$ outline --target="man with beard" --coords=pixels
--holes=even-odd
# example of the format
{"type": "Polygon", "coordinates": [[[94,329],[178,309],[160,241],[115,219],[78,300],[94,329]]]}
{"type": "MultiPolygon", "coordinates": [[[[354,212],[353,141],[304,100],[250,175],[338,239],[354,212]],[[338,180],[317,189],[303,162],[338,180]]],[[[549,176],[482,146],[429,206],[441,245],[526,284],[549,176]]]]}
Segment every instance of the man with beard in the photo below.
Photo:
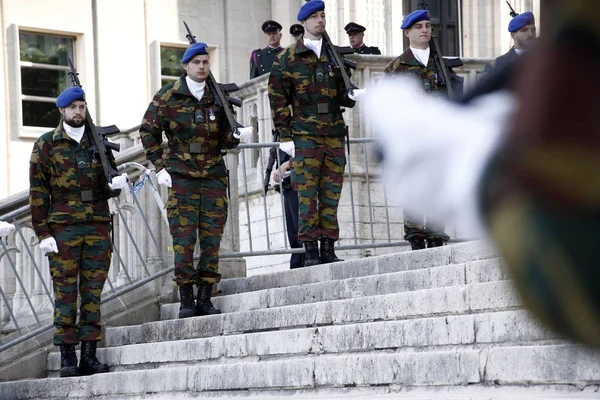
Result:
{"type": "Polygon", "coordinates": [[[532,12],[523,12],[525,13],[518,14],[511,20],[508,26],[508,30],[515,45],[505,54],[497,58],[485,67],[484,72],[489,73],[497,68],[501,69],[517,61],[520,55],[524,54],[528,50],[529,50],[535,41],[536,37],[536,28],[534,16],[532,12]]]}
{"type": "MultiPolygon", "coordinates": [[[[101,316],[100,312],[101,294],[109,270],[112,250],[110,234],[111,220],[108,199],[118,195],[121,189],[127,187],[127,175],[120,175],[107,182],[86,121],[86,109],[85,94],[82,88],[75,86],[64,90],[56,100],[62,118],[57,128],[42,135],[34,144],[30,162],[30,204],[33,228],[40,241],[40,248],[49,258],[50,273],[53,281],[55,303],[54,324],[55,328],[54,345],[60,346],[61,356],[60,376],[74,376],[108,372],[108,366],[99,362],[96,357],[96,345],[101,339],[101,316]],[[75,347],[81,341],[81,359],[78,369],[75,347]],[[79,322],[76,323],[78,290],[81,297],[79,322]]],[[[107,160],[116,169],[112,154],[107,151],[107,160]]]]}
{"type": "Polygon", "coordinates": [[[185,52],[181,61],[186,73],[177,80],[164,86],[156,93],[143,118],[140,130],[140,136],[147,158],[156,167],[158,183],[169,188],[167,207],[170,232],[173,239],[175,274],[174,281],[178,284],[181,304],[178,318],[216,314],[221,313],[211,303],[212,287],[222,279],[218,271],[220,245],[228,213],[227,182],[227,172],[222,151],[237,147],[241,138],[252,137],[252,127],[233,130],[227,120],[224,108],[216,104],[216,95],[207,83],[210,75],[210,57],[206,43],[199,42],[190,46],[185,52]],[[194,250],[199,239],[200,257],[196,268],[194,265],[194,250]],[[163,132],[168,140],[169,153],[163,156],[163,132]],[[197,300],[195,304],[193,289],[194,284],[198,287],[197,300]]]}
{"type": "Polygon", "coordinates": [[[252,52],[250,62],[250,79],[252,79],[270,72],[276,54],[282,50],[280,43],[282,36],[281,31],[282,27],[278,22],[271,20],[263,22],[262,29],[265,34],[265,38],[268,46],[262,49],[257,49],[252,52]]]}
{"type": "Polygon", "coordinates": [[[365,92],[357,89],[350,95],[344,84],[341,73],[335,69],[323,45],[323,34],[325,30],[325,2],[314,0],[308,2],[301,7],[297,18],[306,30],[304,36],[276,56],[269,80],[269,98],[275,127],[280,131],[280,149],[293,157],[291,179],[293,187],[299,194],[299,229],[298,238],[306,249],[305,266],[341,261],[334,252],[334,243],[340,238],[337,211],[343,183],[346,161],[344,149],[347,131],[340,107],[354,107],[355,100],[365,92]],[[321,242],[320,255],[318,244],[319,238],[321,242]]]}

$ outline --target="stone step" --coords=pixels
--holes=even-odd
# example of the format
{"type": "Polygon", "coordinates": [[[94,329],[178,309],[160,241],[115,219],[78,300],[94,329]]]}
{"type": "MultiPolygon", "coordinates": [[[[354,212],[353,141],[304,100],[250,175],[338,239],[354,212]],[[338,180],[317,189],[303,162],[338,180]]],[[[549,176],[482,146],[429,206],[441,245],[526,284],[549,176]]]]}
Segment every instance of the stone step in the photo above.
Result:
{"type": "MultiPolygon", "coordinates": [[[[304,304],[368,296],[426,289],[440,287],[446,287],[477,283],[505,280],[509,278],[507,271],[498,258],[494,258],[455,265],[451,265],[372,275],[291,286],[258,290],[249,292],[213,297],[213,304],[223,312],[227,313],[256,310],[298,304],[304,304]]],[[[178,319],[179,303],[161,305],[161,320],[178,319]]]]}
{"type": "Polygon", "coordinates": [[[134,326],[118,327],[107,327],[105,333],[105,347],[141,343],[187,339],[284,329],[332,325],[338,325],[374,321],[386,321],[435,316],[468,314],[473,312],[502,311],[519,308],[521,303],[512,286],[511,281],[498,281],[441,288],[428,289],[382,295],[295,305],[241,312],[228,313],[216,315],[154,322],[134,326]]]}
{"type": "MultiPolygon", "coordinates": [[[[547,330],[525,310],[413,319],[400,321],[388,321],[298,329],[291,329],[235,335],[140,344],[103,348],[98,349],[98,359],[109,365],[112,372],[135,369],[150,369],[211,362],[232,362],[232,359],[257,360],[314,354],[329,354],[388,350],[393,351],[455,346],[481,346],[485,344],[507,344],[556,341],[558,335],[547,330]]],[[[49,355],[47,368],[52,376],[57,376],[60,368],[60,353],[54,352],[49,355]]]]}
{"type": "Polygon", "coordinates": [[[352,278],[371,275],[382,274],[455,264],[461,264],[474,261],[500,257],[497,252],[481,241],[475,241],[450,245],[436,248],[377,256],[335,263],[258,275],[250,277],[229,279],[223,280],[219,285],[219,289],[223,295],[249,292],[267,289],[301,285],[319,282],[352,278]]]}
{"type": "Polygon", "coordinates": [[[156,395],[175,394],[192,396],[195,392],[226,391],[230,394],[252,390],[293,390],[310,390],[328,388],[394,387],[400,385],[404,388],[419,388],[424,385],[437,386],[480,386],[484,388],[494,385],[512,387],[541,385],[546,388],[553,385],[578,385],[582,388],[597,385],[600,380],[600,354],[582,346],[560,345],[489,347],[482,349],[452,349],[444,351],[421,351],[373,352],[333,355],[311,355],[281,360],[255,361],[118,372],[71,378],[51,378],[0,383],[0,399],[72,398],[101,398],[105,400],[124,398],[152,398],[156,395]]]}

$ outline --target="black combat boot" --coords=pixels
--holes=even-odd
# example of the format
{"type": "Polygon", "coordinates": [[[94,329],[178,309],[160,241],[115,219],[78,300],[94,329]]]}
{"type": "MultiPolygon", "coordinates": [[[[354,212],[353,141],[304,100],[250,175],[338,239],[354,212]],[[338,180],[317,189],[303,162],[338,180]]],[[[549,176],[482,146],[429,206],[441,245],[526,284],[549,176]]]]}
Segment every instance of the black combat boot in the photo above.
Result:
{"type": "Polygon", "coordinates": [[[410,239],[409,241],[411,245],[412,250],[419,250],[424,249],[426,248],[425,241],[423,238],[418,237],[416,238],[410,239]]]}
{"type": "Polygon", "coordinates": [[[320,258],[322,263],[324,264],[328,263],[344,261],[344,260],[338,258],[335,253],[334,249],[334,245],[335,241],[333,239],[325,238],[321,238],[321,248],[320,250],[321,254],[320,258]]]}
{"type": "Polygon", "coordinates": [[[440,247],[444,245],[444,241],[441,239],[437,238],[435,239],[427,239],[427,247],[430,248],[436,247],[440,247]]]}
{"type": "Polygon", "coordinates": [[[179,318],[186,318],[191,317],[195,315],[194,304],[193,284],[184,284],[179,286],[180,301],[180,305],[179,318]]]}
{"type": "Polygon", "coordinates": [[[107,364],[100,363],[96,357],[96,353],[97,341],[81,341],[81,358],[79,368],[81,375],[92,375],[98,373],[104,373],[109,372],[109,368],[107,364]]]}
{"type": "Polygon", "coordinates": [[[306,252],[305,255],[305,260],[304,265],[305,267],[317,265],[321,263],[321,260],[319,256],[319,251],[317,241],[308,241],[303,243],[306,252]]]}
{"type": "Polygon", "coordinates": [[[65,344],[61,345],[60,344],[61,362],[60,377],[68,377],[79,376],[80,372],[77,363],[77,358],[74,344],[65,344]]]}
{"type": "Polygon", "coordinates": [[[202,284],[198,286],[197,299],[195,309],[195,315],[198,316],[220,314],[221,312],[220,310],[215,308],[211,301],[211,299],[213,288],[213,284],[202,284]]]}

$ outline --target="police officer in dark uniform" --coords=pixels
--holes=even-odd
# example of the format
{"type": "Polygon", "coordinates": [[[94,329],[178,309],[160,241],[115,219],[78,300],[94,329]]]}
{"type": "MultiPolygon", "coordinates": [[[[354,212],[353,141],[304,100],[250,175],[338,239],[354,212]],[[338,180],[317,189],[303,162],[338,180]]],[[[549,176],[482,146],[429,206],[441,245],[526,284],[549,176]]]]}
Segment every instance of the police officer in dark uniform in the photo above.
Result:
{"type": "Polygon", "coordinates": [[[300,24],[293,24],[290,28],[289,33],[293,36],[295,41],[297,41],[300,36],[304,34],[304,27],[300,24]]]}
{"type": "Polygon", "coordinates": [[[252,79],[270,72],[274,58],[282,49],[280,42],[282,35],[281,31],[282,27],[277,21],[269,20],[263,23],[262,27],[268,46],[262,49],[257,49],[253,51],[250,60],[250,79],[252,79]]]}
{"type": "Polygon", "coordinates": [[[365,27],[353,22],[349,22],[344,28],[348,34],[351,47],[353,48],[356,54],[362,54],[381,55],[381,51],[376,47],[370,47],[365,45],[363,41],[364,37],[365,27]]]}

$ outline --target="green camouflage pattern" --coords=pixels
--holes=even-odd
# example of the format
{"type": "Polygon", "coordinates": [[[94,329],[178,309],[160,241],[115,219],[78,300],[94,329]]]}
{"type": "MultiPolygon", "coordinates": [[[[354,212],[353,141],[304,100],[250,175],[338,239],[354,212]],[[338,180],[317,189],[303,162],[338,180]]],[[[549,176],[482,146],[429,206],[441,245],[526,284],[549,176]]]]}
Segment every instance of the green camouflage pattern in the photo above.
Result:
{"type": "Polygon", "coordinates": [[[294,135],[295,155],[292,164],[293,168],[291,177],[293,188],[299,192],[299,225],[298,240],[302,242],[316,240],[320,238],[339,239],[339,226],[337,216],[337,211],[342,189],[346,162],[344,150],[345,142],[345,136],[326,137],[318,136],[294,135]]]}
{"type": "Polygon", "coordinates": [[[228,210],[227,187],[226,178],[206,179],[192,179],[178,175],[172,175],[173,183],[169,191],[169,199],[167,203],[167,211],[175,258],[175,282],[179,285],[193,283],[198,285],[218,283],[221,278],[218,269],[220,244],[227,218],[228,210]],[[194,249],[199,238],[200,257],[196,268],[194,268],[193,261],[194,249]]]}
{"type": "Polygon", "coordinates": [[[111,257],[110,223],[96,223],[71,225],[57,224],[51,224],[58,248],[59,253],[49,253],[50,272],[53,282],[55,303],[54,322],[55,330],[54,345],[71,344],[76,344],[80,341],[98,341],[102,339],[100,303],[103,287],[108,275],[111,257]],[[76,324],[78,290],[81,298],[79,322],[76,324]]]}
{"type": "Polygon", "coordinates": [[[166,85],[157,92],[149,106],[142,122],[140,133],[147,157],[155,166],[158,172],[164,168],[171,174],[173,184],[169,191],[167,204],[170,232],[173,238],[173,245],[175,256],[175,280],[179,285],[191,283],[201,284],[218,283],[221,277],[218,273],[218,267],[220,243],[227,217],[227,171],[223,157],[222,150],[235,148],[239,143],[233,136],[223,110],[216,106],[214,96],[207,85],[202,100],[198,100],[190,93],[184,75],[179,80],[166,85]],[[191,154],[185,151],[175,151],[163,156],[162,143],[163,131],[170,145],[179,144],[200,143],[201,153],[191,154]],[[198,239],[201,254],[196,269],[193,264],[193,253],[198,239]]]}
{"type": "MultiPolygon", "coordinates": [[[[102,166],[98,158],[94,163],[91,145],[87,135],[82,136],[80,145],[66,134],[61,120],[57,128],[44,134],[34,142],[30,160],[30,184],[29,199],[33,227],[40,241],[52,235],[49,224],[58,224],[71,225],[75,224],[107,222],[111,220],[109,207],[107,199],[119,194],[120,190],[112,191],[108,189],[102,166]],[[83,202],[77,199],[82,189],[93,189],[95,200],[91,202],[83,202]],[[76,198],[68,201],[58,201],[52,199],[65,195],[73,196],[76,198]]],[[[114,158],[108,151],[108,159],[111,165],[116,169],[114,158]]]]}
{"type": "MultiPolygon", "coordinates": [[[[55,331],[54,345],[77,344],[79,340],[96,341],[101,339],[100,298],[110,265],[111,255],[110,223],[111,215],[107,199],[121,192],[108,189],[101,162],[93,157],[91,143],[85,134],[79,144],[65,134],[62,119],[57,128],[42,135],[34,144],[30,161],[30,204],[33,227],[40,241],[51,236],[55,238],[59,252],[49,254],[50,273],[53,281],[55,305],[54,320],[55,331]],[[94,201],[81,202],[81,189],[92,189],[94,201]],[[76,323],[78,291],[81,298],[79,323],[76,323]]],[[[116,169],[114,157],[110,151],[107,155],[111,165],[116,169]]]]}
{"type": "MultiPolygon", "coordinates": [[[[387,64],[384,70],[385,75],[384,79],[389,79],[398,74],[413,75],[417,77],[423,88],[428,93],[438,93],[447,95],[447,88],[436,84],[436,72],[434,60],[431,51],[427,66],[425,66],[418,61],[411,50],[407,48],[404,53],[387,64]]],[[[404,240],[411,240],[416,238],[449,240],[449,236],[444,231],[444,225],[439,222],[429,221],[425,224],[423,216],[415,215],[405,210],[404,215],[404,240]]]]}
{"type": "Polygon", "coordinates": [[[548,12],[549,20],[540,39],[519,72],[516,95],[519,106],[512,118],[515,122],[488,164],[480,185],[480,198],[482,214],[491,237],[510,270],[524,304],[543,322],[566,338],[600,348],[600,276],[598,244],[598,228],[600,224],[600,145],[598,106],[600,83],[592,78],[583,85],[576,84],[576,79],[600,68],[600,2],[579,0],[555,1],[555,9],[548,12]],[[564,54],[577,54],[577,62],[557,63],[564,54]]]}
{"type": "Polygon", "coordinates": [[[234,148],[239,144],[239,140],[233,137],[232,130],[228,123],[223,110],[215,104],[214,96],[207,85],[202,99],[198,101],[190,92],[184,76],[176,81],[166,85],[156,93],[145,114],[141,124],[140,135],[147,159],[154,163],[157,173],[165,167],[170,174],[177,174],[194,178],[214,178],[226,176],[226,169],[221,151],[234,148]],[[163,155],[163,131],[166,136],[170,145],[179,144],[200,143],[202,153],[173,152],[163,155]]]}
{"type": "Polygon", "coordinates": [[[402,74],[415,75],[418,79],[426,92],[433,92],[447,94],[447,88],[436,84],[436,73],[435,65],[431,51],[430,54],[427,66],[425,66],[416,59],[410,48],[407,48],[402,55],[397,57],[387,64],[384,69],[385,79],[392,77],[396,74],[402,74]]]}
{"type": "Polygon", "coordinates": [[[323,103],[345,107],[354,107],[355,102],[348,97],[340,72],[332,70],[330,62],[323,48],[320,60],[312,50],[307,48],[301,39],[287,47],[275,57],[269,78],[268,91],[274,126],[280,130],[280,141],[292,141],[292,135],[331,136],[344,136],[346,132],[346,127],[341,111],[323,114],[316,114],[316,104],[323,103]]]}

